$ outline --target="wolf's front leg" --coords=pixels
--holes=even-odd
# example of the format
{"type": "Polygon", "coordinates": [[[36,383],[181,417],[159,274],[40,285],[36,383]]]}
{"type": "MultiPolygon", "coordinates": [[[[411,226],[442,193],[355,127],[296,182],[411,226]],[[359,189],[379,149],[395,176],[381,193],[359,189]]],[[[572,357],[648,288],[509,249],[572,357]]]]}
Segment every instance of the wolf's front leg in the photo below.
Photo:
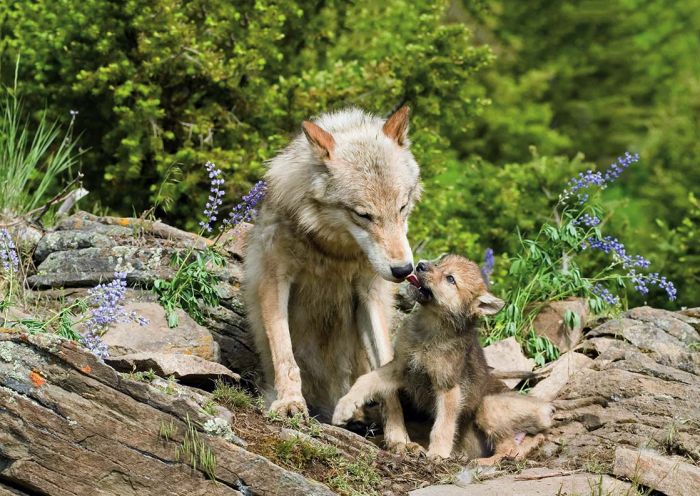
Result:
{"type": "Polygon", "coordinates": [[[276,392],[276,399],[271,405],[270,410],[285,416],[290,416],[300,413],[308,415],[307,406],[302,394],[302,387],[300,370],[294,358],[288,320],[288,306],[291,281],[282,275],[282,271],[277,266],[278,270],[269,270],[269,277],[261,280],[257,289],[261,310],[263,324],[270,348],[274,374],[274,384],[276,392]]]}
{"type": "Polygon", "coordinates": [[[430,434],[430,440],[428,456],[435,459],[444,458],[449,458],[452,450],[461,408],[461,391],[459,385],[453,386],[453,388],[436,392],[436,418],[430,434]]]}

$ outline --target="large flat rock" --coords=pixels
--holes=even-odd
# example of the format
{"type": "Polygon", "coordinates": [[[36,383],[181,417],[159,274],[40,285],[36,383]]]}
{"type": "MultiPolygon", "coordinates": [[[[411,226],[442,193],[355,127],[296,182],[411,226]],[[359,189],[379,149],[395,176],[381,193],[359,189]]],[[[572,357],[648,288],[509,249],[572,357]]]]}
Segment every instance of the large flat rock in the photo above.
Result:
{"type": "Polygon", "coordinates": [[[498,478],[466,485],[462,487],[454,485],[437,485],[409,492],[411,496],[539,496],[588,495],[625,496],[630,495],[630,484],[605,475],[586,473],[570,473],[545,469],[528,469],[517,475],[513,474],[498,478]]]}
{"type": "Polygon", "coordinates": [[[265,459],[221,438],[199,433],[216,457],[215,481],[207,480],[199,468],[194,470],[177,457],[177,450],[185,435],[187,418],[198,422],[202,414],[201,408],[196,408],[190,395],[168,394],[151,385],[128,380],[73,343],[42,335],[0,333],[0,487],[22,488],[29,494],[49,494],[53,496],[96,495],[240,495],[242,490],[254,495],[333,495],[327,487],[284,469],[265,459]],[[173,432],[168,440],[158,434],[163,425],[173,425],[173,432]]]}

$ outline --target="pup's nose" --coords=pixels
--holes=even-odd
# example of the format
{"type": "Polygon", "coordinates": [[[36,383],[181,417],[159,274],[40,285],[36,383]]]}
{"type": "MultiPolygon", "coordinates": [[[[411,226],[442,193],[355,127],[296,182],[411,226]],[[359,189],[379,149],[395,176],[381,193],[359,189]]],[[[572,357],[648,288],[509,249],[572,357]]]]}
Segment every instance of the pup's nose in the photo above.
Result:
{"type": "Polygon", "coordinates": [[[407,276],[412,273],[413,269],[412,262],[405,265],[398,267],[391,267],[391,272],[394,277],[398,279],[403,279],[407,276]]]}
{"type": "Polygon", "coordinates": [[[425,272],[429,270],[431,266],[431,263],[422,261],[418,263],[416,267],[416,271],[421,272],[425,272]]]}

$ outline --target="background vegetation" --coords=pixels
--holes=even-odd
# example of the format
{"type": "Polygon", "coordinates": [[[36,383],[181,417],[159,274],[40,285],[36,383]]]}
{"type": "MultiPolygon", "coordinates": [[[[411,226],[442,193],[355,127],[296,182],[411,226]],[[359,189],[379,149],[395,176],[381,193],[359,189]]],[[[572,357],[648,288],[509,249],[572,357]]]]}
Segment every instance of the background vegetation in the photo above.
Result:
{"type": "Polygon", "coordinates": [[[535,234],[549,217],[569,177],[596,164],[603,169],[626,149],[642,156],[604,196],[603,202],[615,215],[604,219],[606,232],[625,240],[630,252],[643,254],[678,286],[678,301],[669,303],[661,292],[649,293],[648,302],[658,305],[698,305],[700,301],[700,205],[696,197],[700,180],[700,64],[700,0],[667,0],[491,1],[332,1],[126,0],[122,2],[38,0],[0,4],[0,78],[12,88],[16,57],[21,56],[18,79],[24,106],[36,122],[63,122],[66,130],[76,110],[72,131],[84,152],[77,161],[90,194],[81,206],[124,214],[142,211],[157,203],[157,215],[174,224],[196,228],[194,215],[209,194],[203,162],[213,160],[227,176],[228,199],[240,197],[262,174],[264,164],[298,131],[301,119],[334,108],[355,104],[383,115],[405,100],[413,107],[412,136],[426,186],[424,200],[412,219],[411,236],[424,257],[452,249],[479,260],[488,246],[497,252],[494,282],[503,281],[507,268],[503,258],[519,250],[519,235],[535,234]]]}

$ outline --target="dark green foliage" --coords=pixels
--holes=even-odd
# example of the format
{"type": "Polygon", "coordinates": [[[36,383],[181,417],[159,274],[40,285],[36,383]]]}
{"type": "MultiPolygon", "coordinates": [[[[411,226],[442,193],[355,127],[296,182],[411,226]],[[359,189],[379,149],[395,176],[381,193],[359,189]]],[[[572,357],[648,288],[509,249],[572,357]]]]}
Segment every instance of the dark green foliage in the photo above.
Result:
{"type": "Polygon", "coordinates": [[[640,153],[641,161],[619,184],[605,192],[604,203],[616,214],[607,220],[606,232],[625,240],[630,251],[643,255],[678,284],[680,298],[673,304],[655,296],[631,299],[630,304],[696,305],[700,299],[697,258],[698,214],[689,197],[700,182],[700,63],[700,0],[597,0],[516,2],[472,0],[434,2],[397,0],[348,2],[311,0],[289,1],[147,0],[62,2],[39,0],[0,4],[0,76],[10,84],[17,54],[21,53],[20,79],[27,107],[37,114],[47,107],[49,119],[69,120],[69,110],[79,110],[74,130],[81,134],[80,147],[89,149],[80,159],[95,206],[128,215],[157,205],[155,216],[192,229],[208,192],[202,163],[212,159],[227,177],[227,202],[240,197],[263,173],[263,164],[299,130],[300,120],[327,110],[354,104],[383,115],[404,100],[413,108],[411,135],[425,183],[424,199],[412,218],[411,237],[419,257],[452,250],[479,260],[487,246],[496,250],[495,287],[506,285],[509,267],[505,261],[519,249],[518,231],[526,238],[535,235],[549,216],[564,179],[594,162],[601,168],[626,150],[640,153]]]}
{"type": "Polygon", "coordinates": [[[219,299],[216,287],[218,280],[213,271],[217,267],[223,265],[223,257],[212,250],[199,251],[192,250],[184,256],[177,255],[173,257],[172,263],[177,269],[175,276],[169,280],[158,279],[154,283],[154,291],[159,297],[160,302],[165,310],[169,327],[175,327],[178,323],[178,319],[175,309],[180,308],[184,310],[199,323],[203,322],[202,304],[213,308],[218,305],[219,299]]]}

